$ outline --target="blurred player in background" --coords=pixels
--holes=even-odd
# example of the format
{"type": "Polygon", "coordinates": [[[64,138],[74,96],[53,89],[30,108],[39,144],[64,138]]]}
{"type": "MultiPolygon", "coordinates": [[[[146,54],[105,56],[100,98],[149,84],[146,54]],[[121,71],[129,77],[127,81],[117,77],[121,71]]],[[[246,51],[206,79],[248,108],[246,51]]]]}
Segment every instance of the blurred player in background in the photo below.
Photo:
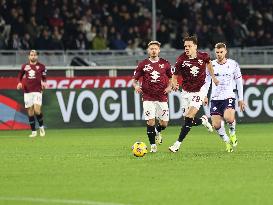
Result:
{"type": "Polygon", "coordinates": [[[148,45],[148,49],[147,49],[149,57],[139,63],[134,73],[133,80],[133,84],[134,88],[137,93],[142,93],[143,101],[143,107],[145,119],[147,122],[147,133],[151,147],[150,152],[157,152],[156,138],[155,140],[156,134],[158,137],[157,139],[158,143],[162,143],[162,139],[160,139],[160,132],[166,128],[168,124],[169,118],[168,98],[168,94],[172,89],[171,77],[172,77],[171,67],[170,63],[166,60],[159,57],[160,49],[160,42],[156,41],[151,41],[148,45]],[[155,120],[156,116],[159,120],[158,124],[155,128],[155,120]],[[139,84],[139,80],[142,76],[142,85],[139,84]]]}
{"type": "MultiPolygon", "coordinates": [[[[212,61],[215,76],[219,79],[220,83],[218,86],[212,85],[210,105],[210,110],[211,118],[213,126],[219,135],[223,140],[226,144],[226,149],[228,153],[233,151],[232,145],[233,147],[237,146],[238,141],[235,132],[235,127],[236,123],[235,118],[235,101],[234,83],[238,91],[238,104],[242,112],[245,108],[245,104],[243,100],[243,88],[242,77],[241,73],[240,68],[237,62],[233,60],[226,57],[227,53],[227,49],[225,43],[217,43],[215,46],[216,59],[212,61]],[[229,128],[229,132],[230,136],[228,137],[225,129],[225,125],[224,121],[226,121],[229,128]]],[[[211,83],[210,75],[206,79],[207,88],[209,88],[211,83]]],[[[206,104],[209,102],[207,97],[204,102],[206,104]]]]}
{"type": "Polygon", "coordinates": [[[41,111],[42,101],[42,92],[44,88],[45,90],[46,84],[46,70],[45,65],[41,64],[38,60],[38,54],[36,50],[31,50],[28,57],[29,61],[28,63],[22,65],[21,69],[18,75],[18,82],[17,89],[23,89],[24,95],[25,108],[27,109],[28,114],[29,118],[29,122],[32,132],[28,137],[36,137],[37,133],[35,125],[35,115],[39,125],[40,136],[45,136],[45,132],[43,124],[43,115],[41,111]],[[21,82],[25,74],[25,79],[24,83],[21,82]]]}
{"type": "Polygon", "coordinates": [[[182,103],[183,115],[185,118],[184,125],[182,125],[181,131],[177,140],[173,145],[169,147],[169,150],[174,153],[178,151],[182,142],[186,136],[189,132],[192,126],[197,126],[202,124],[212,133],[213,129],[206,116],[204,115],[200,118],[195,117],[203,101],[207,94],[207,90],[205,86],[205,81],[207,69],[213,80],[216,85],[220,82],[215,78],[209,54],[204,52],[199,52],[197,49],[197,36],[188,36],[183,39],[184,43],[185,52],[179,56],[175,65],[175,69],[173,77],[173,87],[178,85],[177,81],[178,75],[182,75],[182,90],[181,94],[182,98],[182,103]]]}

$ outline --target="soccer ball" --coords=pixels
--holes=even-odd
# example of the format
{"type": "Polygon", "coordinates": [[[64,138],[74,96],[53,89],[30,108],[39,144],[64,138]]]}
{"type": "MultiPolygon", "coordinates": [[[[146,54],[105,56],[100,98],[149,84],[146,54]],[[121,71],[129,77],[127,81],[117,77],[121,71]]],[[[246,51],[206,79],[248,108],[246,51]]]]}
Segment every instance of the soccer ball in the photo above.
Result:
{"type": "Polygon", "coordinates": [[[134,156],[139,157],[143,157],[148,151],[147,152],[147,147],[145,143],[143,142],[135,142],[132,147],[132,152],[134,156]]]}

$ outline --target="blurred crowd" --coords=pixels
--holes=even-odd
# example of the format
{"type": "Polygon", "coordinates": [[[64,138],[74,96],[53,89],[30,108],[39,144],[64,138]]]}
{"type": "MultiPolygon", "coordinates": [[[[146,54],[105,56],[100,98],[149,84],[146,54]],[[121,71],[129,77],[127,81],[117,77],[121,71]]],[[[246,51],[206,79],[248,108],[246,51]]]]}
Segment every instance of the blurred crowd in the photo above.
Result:
{"type": "MultiPolygon", "coordinates": [[[[7,49],[19,50],[22,49],[59,50],[65,49],[74,50],[85,50],[89,49],[100,50],[106,49],[123,50],[138,50],[145,49],[148,41],[152,40],[152,0],[0,0],[0,50],[7,49]]],[[[229,0],[156,0],[157,4],[157,40],[159,40],[164,48],[182,48],[182,37],[187,34],[197,34],[199,41],[199,47],[204,48],[212,48],[215,43],[221,41],[225,42],[231,47],[265,46],[269,45],[273,45],[273,0],[229,0]]]]}

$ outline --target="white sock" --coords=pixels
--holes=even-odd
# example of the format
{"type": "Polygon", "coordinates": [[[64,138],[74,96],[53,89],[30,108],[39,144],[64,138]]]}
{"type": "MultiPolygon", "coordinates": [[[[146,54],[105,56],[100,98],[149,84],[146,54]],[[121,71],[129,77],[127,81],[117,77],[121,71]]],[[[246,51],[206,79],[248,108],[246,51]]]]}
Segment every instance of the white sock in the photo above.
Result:
{"type": "Polygon", "coordinates": [[[230,135],[234,135],[236,130],[236,122],[234,119],[233,123],[229,124],[231,123],[227,123],[229,127],[230,135]]]}
{"type": "Polygon", "coordinates": [[[224,121],[221,121],[221,127],[217,130],[216,130],[219,135],[223,140],[224,142],[229,143],[230,141],[229,137],[227,136],[224,124],[224,121]]]}
{"type": "Polygon", "coordinates": [[[182,142],[176,141],[174,144],[175,146],[180,147],[181,143],[182,142]]]}

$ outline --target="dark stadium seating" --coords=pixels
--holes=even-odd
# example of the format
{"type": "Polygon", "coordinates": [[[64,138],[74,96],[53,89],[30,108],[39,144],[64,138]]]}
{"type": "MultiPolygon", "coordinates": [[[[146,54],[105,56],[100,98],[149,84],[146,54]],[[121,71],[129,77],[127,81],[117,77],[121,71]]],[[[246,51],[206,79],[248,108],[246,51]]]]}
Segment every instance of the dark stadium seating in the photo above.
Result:
{"type": "MultiPolygon", "coordinates": [[[[125,49],[132,50],[146,47],[147,42],[151,39],[151,9],[152,0],[38,0],[12,0],[8,1],[0,0],[0,50],[7,49],[11,49],[16,50],[33,48],[43,50],[55,50],[70,49],[81,50],[92,49],[96,50],[107,49],[114,49],[112,50],[125,49]]],[[[246,0],[240,0],[236,1],[232,0],[193,0],[189,1],[183,0],[157,0],[157,39],[161,41],[164,48],[182,48],[182,36],[187,33],[192,34],[196,33],[199,38],[199,45],[203,48],[212,48],[215,42],[224,41],[231,47],[262,46],[273,45],[273,0],[250,1],[246,0]]]]}

